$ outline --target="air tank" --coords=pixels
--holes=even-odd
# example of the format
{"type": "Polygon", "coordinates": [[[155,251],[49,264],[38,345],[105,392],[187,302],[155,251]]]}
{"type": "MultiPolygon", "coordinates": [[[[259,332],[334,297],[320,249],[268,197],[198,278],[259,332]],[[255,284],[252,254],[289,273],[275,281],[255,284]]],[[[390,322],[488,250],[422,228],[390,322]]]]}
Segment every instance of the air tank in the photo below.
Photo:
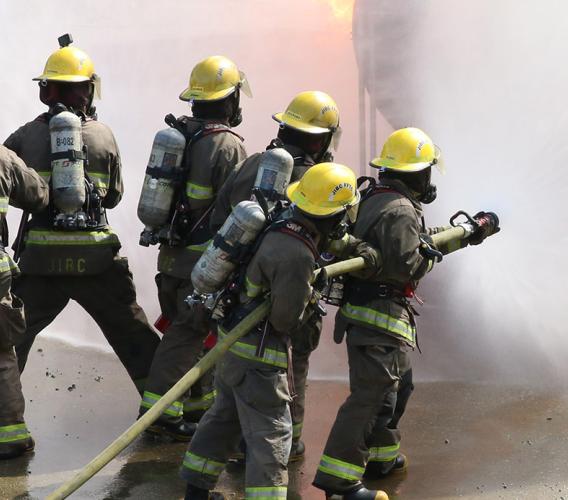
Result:
{"type": "Polygon", "coordinates": [[[81,211],[86,199],[82,131],[81,119],[76,115],[68,111],[62,111],[51,118],[49,125],[51,144],[51,176],[53,203],[60,213],[56,218],[56,225],[60,223],[73,225],[72,219],[76,221],[76,213],[81,211]]]}
{"type": "Polygon", "coordinates": [[[137,214],[140,221],[145,224],[145,228],[140,238],[140,244],[145,246],[158,243],[157,230],[168,224],[178,187],[180,183],[180,176],[182,168],[182,161],[186,145],[186,140],[183,134],[173,127],[158,131],[155,136],[138,205],[137,214]]]}
{"type": "Polygon", "coordinates": [[[266,225],[266,218],[262,209],[258,203],[246,200],[237,204],[213,240],[202,255],[193,269],[191,275],[192,284],[198,294],[211,294],[221,290],[232,272],[236,268],[242,247],[253,243],[266,225]]]}
{"type": "Polygon", "coordinates": [[[282,148],[277,148],[268,150],[262,154],[254,186],[255,189],[259,189],[268,201],[274,201],[285,198],[285,191],[290,181],[294,164],[294,161],[289,152],[282,148]]]}

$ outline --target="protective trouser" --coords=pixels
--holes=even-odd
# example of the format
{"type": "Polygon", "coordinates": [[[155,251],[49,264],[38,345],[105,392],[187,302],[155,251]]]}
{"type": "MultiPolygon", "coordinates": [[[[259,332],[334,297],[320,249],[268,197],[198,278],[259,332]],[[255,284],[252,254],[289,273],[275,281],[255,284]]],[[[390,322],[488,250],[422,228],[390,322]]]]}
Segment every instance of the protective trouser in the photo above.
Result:
{"type": "Polygon", "coordinates": [[[249,334],[232,348],[218,365],[215,380],[217,396],[212,407],[203,417],[185,455],[181,476],[190,483],[204,489],[213,489],[227,461],[228,455],[235,449],[242,434],[247,446],[246,463],[246,498],[286,499],[288,478],[287,464],[292,442],[292,426],[289,406],[290,398],[285,365],[286,353],[284,349],[266,349],[264,356],[265,362],[254,361],[256,347],[249,334]]]}
{"type": "MultiPolygon", "coordinates": [[[[398,453],[400,435],[397,429],[391,429],[397,403],[397,395],[403,375],[409,371],[408,354],[399,347],[391,345],[360,345],[352,340],[348,332],[347,339],[348,356],[350,371],[350,395],[339,410],[324,450],[313,485],[330,493],[344,494],[360,487],[362,477],[369,459],[383,460],[392,464],[398,453]]],[[[405,409],[399,406],[399,411],[405,409]]]]}
{"type": "Polygon", "coordinates": [[[28,355],[37,334],[50,324],[64,308],[71,298],[84,308],[100,327],[104,335],[140,392],[143,388],[157,347],[160,339],[148,323],[145,313],[136,301],[136,292],[127,259],[117,257],[110,268],[101,274],[86,276],[58,276],[22,275],[14,281],[14,291],[25,302],[27,327],[23,340],[16,345],[16,350],[20,371],[24,369],[28,355]]]}
{"type": "MultiPolygon", "coordinates": [[[[156,277],[159,301],[163,315],[172,322],[163,337],[154,357],[141,404],[141,411],[147,410],[181,378],[188,371],[195,365],[203,351],[203,342],[209,331],[210,324],[209,315],[204,311],[197,311],[189,308],[185,301],[186,297],[192,294],[193,287],[190,279],[181,279],[160,273],[156,277]]],[[[189,397],[183,401],[175,401],[164,413],[160,419],[176,419],[182,416],[192,421],[197,421],[203,412],[212,406],[215,397],[212,372],[209,372],[192,387],[189,397]]]]}
{"type": "Polygon", "coordinates": [[[322,325],[321,317],[315,315],[296,331],[291,334],[292,352],[292,365],[294,388],[293,388],[295,395],[291,406],[291,410],[293,426],[293,440],[297,442],[301,437],[303,426],[305,410],[306,384],[309,370],[309,358],[311,354],[318,346],[321,333],[322,325]]]}
{"type": "Polygon", "coordinates": [[[25,326],[22,302],[10,293],[11,273],[0,273],[0,280],[0,456],[9,452],[15,446],[24,445],[29,442],[31,437],[24,421],[25,402],[23,397],[17,360],[12,343],[24,332],[25,326]]]}

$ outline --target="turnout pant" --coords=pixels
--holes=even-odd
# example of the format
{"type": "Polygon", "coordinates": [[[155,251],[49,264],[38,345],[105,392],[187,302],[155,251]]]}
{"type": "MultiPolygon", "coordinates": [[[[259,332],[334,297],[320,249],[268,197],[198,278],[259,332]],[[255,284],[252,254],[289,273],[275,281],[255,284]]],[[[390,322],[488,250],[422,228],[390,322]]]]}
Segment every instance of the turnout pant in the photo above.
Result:
{"type": "MultiPolygon", "coordinates": [[[[350,377],[350,394],[339,410],[325,447],[314,481],[315,486],[331,493],[344,494],[359,488],[367,463],[373,461],[382,463],[386,473],[392,467],[399,451],[400,433],[397,426],[412,391],[412,378],[408,354],[391,342],[384,345],[360,345],[347,334],[347,343],[350,377]]],[[[376,342],[380,343],[380,333],[376,342]]]]}
{"type": "MultiPolygon", "coordinates": [[[[204,312],[194,312],[185,302],[185,298],[193,293],[193,287],[190,279],[181,279],[160,273],[156,277],[160,305],[163,314],[171,323],[163,337],[154,357],[146,384],[141,406],[141,411],[147,410],[181,378],[188,371],[196,364],[203,351],[203,341],[209,332],[210,326],[209,314],[204,312]]],[[[211,406],[215,396],[212,372],[209,372],[192,387],[190,395],[184,402],[178,400],[168,408],[160,418],[164,420],[180,418],[183,413],[189,420],[197,421],[203,412],[211,406]]]]}
{"type": "Polygon", "coordinates": [[[13,341],[24,333],[25,326],[22,302],[10,293],[11,273],[0,273],[0,280],[0,455],[8,451],[11,446],[26,442],[30,438],[30,434],[24,422],[24,414],[25,404],[20,381],[20,375],[17,361],[13,346],[13,341]]]}
{"type": "MultiPolygon", "coordinates": [[[[215,380],[217,396],[213,405],[203,417],[185,455],[181,476],[190,483],[200,488],[213,489],[227,461],[228,456],[235,448],[242,434],[247,446],[246,463],[246,498],[286,499],[288,478],[287,465],[292,439],[292,425],[289,407],[290,397],[285,368],[253,361],[236,355],[231,351],[225,355],[218,365],[215,380]]],[[[236,344],[236,352],[254,354],[255,344],[247,344],[246,338],[236,344]]],[[[269,357],[275,354],[267,349],[269,357]]],[[[284,350],[281,355],[286,359],[284,350]]]]}
{"type": "Polygon", "coordinates": [[[29,352],[37,335],[54,320],[72,298],[81,305],[96,322],[140,392],[144,386],[155,351],[160,341],[159,337],[148,323],[145,313],[136,301],[136,291],[126,258],[117,257],[110,268],[101,274],[85,276],[56,276],[22,275],[14,281],[14,291],[25,303],[27,329],[22,339],[16,346],[20,372],[24,369],[29,352]]]}
{"type": "Polygon", "coordinates": [[[309,368],[309,358],[313,351],[317,348],[320,338],[322,326],[322,319],[318,316],[314,316],[304,325],[296,331],[291,334],[292,352],[292,367],[295,397],[292,402],[291,411],[293,426],[293,440],[298,441],[301,437],[304,419],[305,409],[306,385],[309,368]]]}

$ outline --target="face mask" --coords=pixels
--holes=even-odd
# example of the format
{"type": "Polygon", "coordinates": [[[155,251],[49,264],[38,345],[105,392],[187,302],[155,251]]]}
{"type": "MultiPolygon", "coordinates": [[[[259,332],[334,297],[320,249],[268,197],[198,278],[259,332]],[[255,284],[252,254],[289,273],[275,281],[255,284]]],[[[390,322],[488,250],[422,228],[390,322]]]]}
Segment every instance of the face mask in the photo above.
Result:
{"type": "Polygon", "coordinates": [[[242,115],[242,108],[238,107],[230,118],[228,122],[231,127],[236,127],[241,123],[243,118],[242,115]]]}
{"type": "Polygon", "coordinates": [[[432,203],[436,198],[437,196],[437,189],[435,185],[430,183],[426,190],[422,195],[419,200],[421,203],[428,204],[432,203]]]}

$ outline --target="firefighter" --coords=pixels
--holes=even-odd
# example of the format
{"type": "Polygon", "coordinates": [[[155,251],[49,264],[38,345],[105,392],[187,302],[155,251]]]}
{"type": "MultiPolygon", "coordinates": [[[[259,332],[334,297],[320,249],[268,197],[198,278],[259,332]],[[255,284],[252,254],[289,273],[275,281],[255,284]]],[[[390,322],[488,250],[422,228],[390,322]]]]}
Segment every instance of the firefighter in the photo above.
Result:
{"type": "Polygon", "coordinates": [[[217,366],[216,379],[217,398],[211,409],[204,416],[185,456],[181,474],[188,482],[185,499],[198,500],[220,497],[210,493],[223,469],[229,454],[242,434],[247,446],[246,483],[246,498],[283,499],[287,497],[287,465],[292,443],[292,423],[290,411],[291,393],[287,375],[291,331],[298,329],[311,313],[310,303],[313,293],[310,283],[322,243],[343,218],[345,211],[358,202],[355,174],[347,167],[333,163],[322,163],[311,168],[301,180],[290,185],[286,193],[294,205],[290,216],[281,223],[276,222],[263,233],[262,239],[246,270],[240,305],[219,325],[219,334],[222,338],[245,312],[270,293],[271,307],[268,318],[234,344],[217,366]]]}
{"type": "Polygon", "coordinates": [[[406,468],[407,459],[400,451],[400,434],[398,424],[412,391],[412,374],[408,352],[416,347],[416,329],[413,306],[409,302],[420,279],[434,267],[435,255],[421,241],[421,234],[429,233],[423,222],[422,203],[431,203],[436,197],[436,188],[431,182],[432,166],[440,166],[439,150],[424,132],[415,128],[405,128],[392,133],[385,143],[380,157],[373,160],[370,165],[379,169],[379,183],[364,194],[353,234],[381,250],[382,271],[368,279],[350,278],[347,282],[343,304],[337,315],[334,337],[339,344],[346,334],[350,376],[350,395],[339,410],[330,434],[313,484],[330,495],[337,494],[346,499],[368,500],[378,498],[363,486],[362,479],[376,479],[406,468]]]}
{"type": "Polygon", "coordinates": [[[44,210],[34,215],[28,222],[23,218],[23,239],[19,243],[23,248],[19,262],[22,274],[14,283],[14,291],[25,303],[27,329],[15,346],[21,372],[24,368],[28,355],[37,334],[53,321],[72,298],[95,320],[141,393],[159,338],[147,321],[145,314],[136,301],[136,293],[127,258],[119,256],[120,241],[107,222],[106,209],[114,208],[121,200],[123,188],[119,150],[111,130],[97,120],[93,100],[100,90],[100,80],[88,55],[73,45],[69,34],[59,38],[61,47],[48,58],[43,73],[33,80],[39,81],[39,97],[49,110],[11,134],[4,143],[50,184],[50,205],[44,210]],[[79,210],[75,215],[68,213],[57,200],[74,193],[79,210]],[[64,122],[78,124],[73,136],[65,136],[59,127],[64,122]],[[61,146],[68,146],[68,151],[56,151],[61,146]],[[73,179],[81,179],[80,185],[73,184],[73,179]],[[81,141],[87,148],[79,148],[81,141]]]}
{"type": "MultiPolygon", "coordinates": [[[[279,123],[278,136],[270,142],[267,149],[281,147],[288,151],[294,160],[291,181],[298,181],[315,163],[332,160],[331,147],[337,149],[341,132],[339,121],[339,110],[334,100],[323,91],[304,91],[294,97],[284,112],[273,115],[273,119],[279,123]]],[[[292,417],[294,425],[294,437],[290,461],[298,460],[305,454],[305,447],[301,437],[304,416],[306,382],[309,366],[309,356],[318,345],[322,326],[321,317],[313,315],[310,321],[305,323],[298,331],[292,332],[294,382],[296,394],[292,410],[292,417]]],[[[258,169],[261,162],[262,152],[249,157],[229,178],[219,193],[211,219],[212,228],[216,230],[222,225],[234,206],[241,201],[250,199],[258,169]]]]}
{"type": "Polygon", "coordinates": [[[5,247],[8,243],[6,216],[9,204],[28,211],[40,211],[47,206],[49,199],[49,189],[44,180],[33,170],[27,167],[21,159],[7,148],[0,146],[0,320],[0,390],[0,459],[14,458],[34,449],[34,441],[24,421],[25,404],[21,386],[17,360],[14,350],[14,344],[25,331],[25,321],[22,301],[11,292],[11,279],[19,273],[18,267],[6,252],[5,247]]]}
{"type": "MultiPolygon", "coordinates": [[[[210,328],[209,320],[205,315],[193,313],[183,300],[194,291],[189,275],[213,234],[209,229],[209,217],[218,192],[225,180],[246,157],[243,139],[232,130],[242,121],[240,102],[241,91],[252,96],[245,76],[230,59],[222,56],[212,56],[198,63],[191,72],[188,87],[180,94],[180,99],[191,103],[193,118],[183,116],[176,121],[188,142],[183,160],[186,177],[183,195],[174,216],[176,221],[183,221],[183,226],[174,228],[181,234],[182,244],[174,246],[163,243],[160,248],[156,280],[162,315],[169,325],[154,358],[139,411],[143,414],[188,371],[197,361],[210,328]]],[[[185,402],[177,401],[149,428],[150,432],[167,434],[177,440],[187,441],[195,431],[196,423],[202,414],[212,404],[214,397],[211,377],[207,377],[192,389],[191,396],[185,402]]]]}

